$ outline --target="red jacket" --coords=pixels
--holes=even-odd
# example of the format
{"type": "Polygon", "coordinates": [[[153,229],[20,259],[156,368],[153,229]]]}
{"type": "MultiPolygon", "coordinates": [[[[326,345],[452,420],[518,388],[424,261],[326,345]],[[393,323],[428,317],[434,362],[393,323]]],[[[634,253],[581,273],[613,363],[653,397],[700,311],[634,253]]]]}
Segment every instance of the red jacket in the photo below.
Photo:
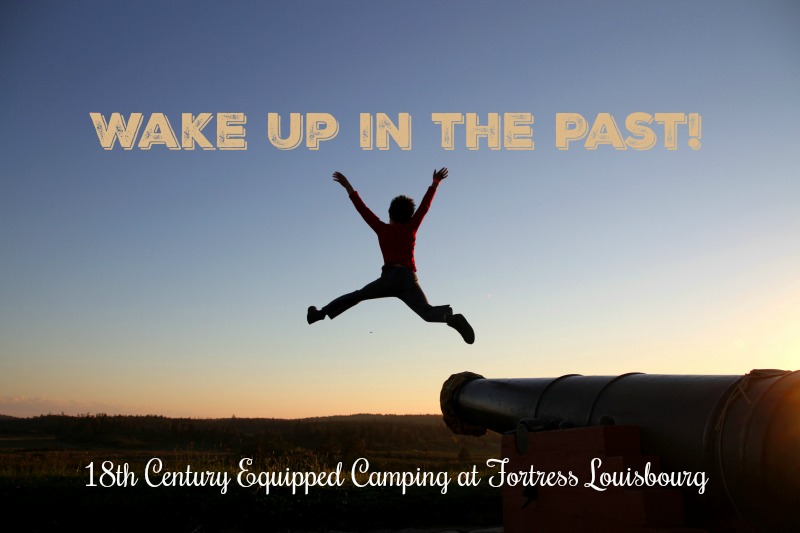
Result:
{"type": "Polygon", "coordinates": [[[429,209],[437,187],[430,186],[410,221],[405,224],[388,224],[381,221],[364,203],[356,191],[349,195],[355,207],[365,221],[377,234],[384,261],[384,267],[394,265],[401,265],[416,271],[416,267],[414,259],[414,250],[417,230],[429,209]]]}

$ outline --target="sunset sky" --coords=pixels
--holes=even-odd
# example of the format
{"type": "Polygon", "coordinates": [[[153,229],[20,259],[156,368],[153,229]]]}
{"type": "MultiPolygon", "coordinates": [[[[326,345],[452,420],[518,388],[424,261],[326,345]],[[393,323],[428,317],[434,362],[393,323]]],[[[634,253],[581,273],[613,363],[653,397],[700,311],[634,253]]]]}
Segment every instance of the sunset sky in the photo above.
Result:
{"type": "MultiPolygon", "coordinates": [[[[491,377],[551,377],[569,373],[609,375],[634,371],[677,374],[743,374],[754,368],[800,369],[800,31],[800,4],[794,1],[625,2],[18,2],[0,6],[0,415],[110,413],[203,417],[300,417],[358,413],[437,413],[440,385],[452,373],[469,370],[491,377]],[[363,303],[334,320],[306,325],[306,310],[378,278],[382,262],[377,240],[330,174],[342,171],[374,212],[386,220],[390,198],[403,193],[421,200],[435,167],[450,168],[417,237],[416,260],[420,282],[432,304],[449,304],[472,322],[478,340],[469,346],[448,326],[425,323],[395,298],[363,303]],[[90,118],[92,113],[144,114],[165,113],[178,136],[182,113],[245,113],[247,150],[103,149],[90,118]],[[580,113],[591,125],[599,113],[611,113],[626,137],[625,118],[632,112],[701,114],[702,147],[692,150],[687,125],[678,126],[676,150],[665,149],[663,126],[652,124],[658,142],[649,150],[617,150],[607,143],[588,151],[581,140],[560,151],[555,146],[556,113],[580,113]],[[453,150],[445,150],[431,113],[491,113],[532,113],[535,150],[467,149],[464,126],[456,126],[453,150]],[[279,112],[287,129],[290,113],[330,113],[340,124],[337,136],[311,149],[277,150],[267,139],[267,115],[279,112]],[[364,150],[359,146],[359,112],[412,115],[412,149],[364,150]]],[[[213,141],[216,119],[203,131],[213,141]]]]}

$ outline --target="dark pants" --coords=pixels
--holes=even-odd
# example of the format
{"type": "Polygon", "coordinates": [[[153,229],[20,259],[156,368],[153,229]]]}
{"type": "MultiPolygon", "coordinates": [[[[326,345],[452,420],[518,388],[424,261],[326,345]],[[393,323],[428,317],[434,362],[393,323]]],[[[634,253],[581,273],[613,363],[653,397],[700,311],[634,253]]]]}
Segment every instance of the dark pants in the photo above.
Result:
{"type": "Polygon", "coordinates": [[[380,278],[355,291],[336,298],[320,310],[332,319],[348,309],[365,300],[387,297],[397,297],[407,304],[413,311],[426,321],[431,322],[445,322],[448,315],[452,315],[452,310],[449,305],[439,306],[430,305],[418,282],[417,276],[413,270],[405,267],[385,267],[380,278]]]}

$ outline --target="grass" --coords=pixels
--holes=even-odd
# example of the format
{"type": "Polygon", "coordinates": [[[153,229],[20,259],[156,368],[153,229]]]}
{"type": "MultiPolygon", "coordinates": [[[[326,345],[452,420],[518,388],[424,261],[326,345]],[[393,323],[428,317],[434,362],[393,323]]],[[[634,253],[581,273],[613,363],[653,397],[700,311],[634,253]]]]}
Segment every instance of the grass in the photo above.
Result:
{"type": "Polygon", "coordinates": [[[481,439],[453,436],[436,417],[360,417],[295,421],[244,419],[228,419],[215,421],[166,419],[159,417],[105,417],[101,416],[0,420],[0,494],[8,515],[28,525],[27,531],[45,531],[74,528],[84,531],[261,531],[364,531],[461,525],[494,526],[501,523],[501,494],[484,482],[477,487],[457,487],[457,472],[485,465],[485,459],[499,455],[499,441],[495,436],[481,439]],[[254,459],[249,469],[255,472],[333,472],[341,461],[343,486],[310,488],[307,496],[301,487],[294,495],[289,487],[241,488],[236,481],[241,458],[254,459]],[[409,487],[404,495],[400,487],[357,487],[350,481],[350,466],[359,456],[368,459],[371,472],[448,472],[451,480],[445,495],[439,486],[409,487]],[[216,487],[148,487],[143,478],[145,463],[157,456],[170,471],[209,471],[229,474],[231,482],[225,495],[216,487]],[[103,461],[126,464],[140,480],[134,487],[89,487],[88,465],[93,462],[96,481],[103,461]]]}

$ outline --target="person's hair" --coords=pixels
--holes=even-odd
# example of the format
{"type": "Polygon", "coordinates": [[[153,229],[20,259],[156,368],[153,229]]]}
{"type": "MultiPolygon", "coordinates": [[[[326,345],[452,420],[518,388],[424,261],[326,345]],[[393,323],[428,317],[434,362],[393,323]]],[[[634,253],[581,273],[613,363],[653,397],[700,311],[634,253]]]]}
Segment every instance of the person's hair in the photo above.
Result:
{"type": "Polygon", "coordinates": [[[389,211],[390,220],[402,224],[409,222],[415,211],[415,203],[413,199],[405,195],[401,195],[394,198],[390,204],[389,211]]]}

